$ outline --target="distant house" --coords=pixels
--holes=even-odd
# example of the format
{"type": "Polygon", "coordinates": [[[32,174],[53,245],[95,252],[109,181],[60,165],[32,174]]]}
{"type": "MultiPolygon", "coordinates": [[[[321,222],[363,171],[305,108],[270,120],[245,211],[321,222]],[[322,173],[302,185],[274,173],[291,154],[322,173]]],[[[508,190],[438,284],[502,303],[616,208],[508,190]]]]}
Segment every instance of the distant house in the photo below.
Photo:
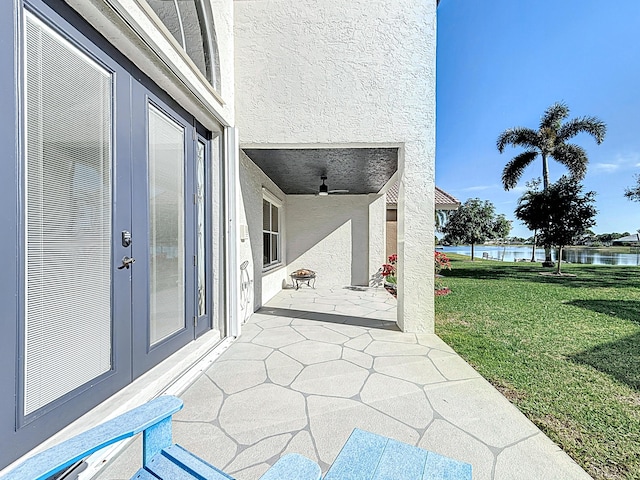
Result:
{"type": "Polygon", "coordinates": [[[640,245],[640,233],[637,233],[629,235],[616,239],[612,240],[612,244],[615,245],[621,245],[630,244],[634,246],[636,246],[640,245]]]}
{"type": "MultiPolygon", "coordinates": [[[[386,194],[386,248],[387,256],[397,252],[397,212],[399,184],[397,183],[390,187],[386,194]]],[[[456,210],[460,207],[461,202],[451,195],[436,186],[434,196],[435,210],[456,210]]]]}

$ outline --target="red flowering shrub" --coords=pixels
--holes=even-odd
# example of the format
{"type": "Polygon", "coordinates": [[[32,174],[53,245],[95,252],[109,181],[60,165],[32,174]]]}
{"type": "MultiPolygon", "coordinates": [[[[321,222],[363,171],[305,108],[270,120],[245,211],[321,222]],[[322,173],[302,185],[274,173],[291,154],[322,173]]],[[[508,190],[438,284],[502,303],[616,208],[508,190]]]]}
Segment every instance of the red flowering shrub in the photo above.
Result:
{"type": "MultiPolygon", "coordinates": [[[[393,254],[388,257],[388,263],[383,264],[381,274],[385,279],[388,284],[397,284],[396,271],[397,254],[393,254]]],[[[443,252],[435,251],[434,254],[434,266],[436,274],[440,272],[441,270],[446,269],[450,270],[451,268],[450,260],[443,252]]],[[[452,291],[447,287],[443,287],[438,283],[441,283],[436,278],[435,293],[436,296],[448,295],[452,291]]]]}
{"type": "Polygon", "coordinates": [[[395,265],[397,261],[397,254],[393,254],[388,257],[389,263],[382,265],[382,271],[381,275],[386,278],[384,279],[389,283],[393,283],[393,284],[397,283],[396,273],[396,269],[395,265]]]}
{"type": "Polygon", "coordinates": [[[434,268],[436,276],[434,287],[436,296],[448,295],[451,291],[449,288],[441,285],[441,281],[438,277],[439,272],[444,269],[451,270],[451,266],[450,259],[443,252],[435,251],[434,254],[434,268]]]}
{"type": "Polygon", "coordinates": [[[440,271],[444,269],[451,270],[451,265],[450,260],[444,252],[434,251],[434,266],[436,274],[440,273],[440,271]]]}

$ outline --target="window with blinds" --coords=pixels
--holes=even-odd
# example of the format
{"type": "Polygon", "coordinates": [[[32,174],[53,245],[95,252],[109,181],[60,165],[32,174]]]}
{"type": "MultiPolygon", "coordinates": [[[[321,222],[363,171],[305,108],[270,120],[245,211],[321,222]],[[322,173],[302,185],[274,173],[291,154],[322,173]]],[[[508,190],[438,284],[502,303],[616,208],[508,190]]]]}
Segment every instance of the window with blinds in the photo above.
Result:
{"type": "Polygon", "coordinates": [[[26,12],[25,79],[25,235],[26,239],[25,266],[24,415],[33,412],[110,370],[112,365],[111,310],[111,231],[112,177],[111,173],[112,89],[112,74],[32,15],[26,12]]]}

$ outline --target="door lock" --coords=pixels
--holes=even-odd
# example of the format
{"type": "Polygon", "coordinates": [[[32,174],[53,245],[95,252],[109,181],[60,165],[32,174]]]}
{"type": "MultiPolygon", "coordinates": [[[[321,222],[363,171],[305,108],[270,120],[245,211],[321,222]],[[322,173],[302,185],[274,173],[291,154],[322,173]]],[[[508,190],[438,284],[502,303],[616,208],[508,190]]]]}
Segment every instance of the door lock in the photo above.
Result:
{"type": "Polygon", "coordinates": [[[121,242],[123,247],[128,247],[131,245],[132,241],[132,237],[130,232],[124,229],[121,233],[121,242]]]}
{"type": "Polygon", "coordinates": [[[127,268],[125,269],[129,269],[131,265],[135,262],[135,259],[127,256],[124,256],[122,260],[122,265],[121,265],[118,267],[117,268],[121,270],[127,268]]]}

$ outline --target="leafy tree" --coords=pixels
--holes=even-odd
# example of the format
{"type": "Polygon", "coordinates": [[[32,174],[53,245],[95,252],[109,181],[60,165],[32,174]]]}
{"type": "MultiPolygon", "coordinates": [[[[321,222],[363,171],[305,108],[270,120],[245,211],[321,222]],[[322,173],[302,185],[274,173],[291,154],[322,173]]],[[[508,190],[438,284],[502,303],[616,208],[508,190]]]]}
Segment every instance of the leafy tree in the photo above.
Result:
{"type": "Polygon", "coordinates": [[[594,218],[597,212],[594,206],[595,192],[588,192],[582,195],[582,186],[577,179],[564,176],[557,182],[549,186],[546,190],[539,192],[528,191],[519,200],[515,213],[517,218],[523,221],[529,228],[538,230],[540,243],[549,249],[554,246],[558,248],[558,255],[557,274],[561,274],[562,251],[565,246],[573,244],[582,235],[596,223],[594,218]]]}
{"type": "Polygon", "coordinates": [[[578,245],[592,245],[598,242],[597,235],[591,229],[587,229],[576,239],[575,244],[578,245]]]}
{"type": "Polygon", "coordinates": [[[597,235],[597,239],[604,244],[610,244],[613,239],[619,237],[615,237],[616,233],[603,233],[605,234],[601,234],[597,235]]]}
{"type": "MultiPolygon", "coordinates": [[[[543,115],[537,130],[525,127],[516,127],[508,129],[501,133],[497,140],[497,148],[501,154],[507,145],[526,148],[524,152],[517,155],[508,162],[503,171],[502,182],[505,190],[511,190],[516,186],[524,171],[540,155],[542,162],[542,168],[543,190],[549,188],[549,176],[548,159],[552,158],[567,168],[571,176],[577,180],[582,180],[586,173],[588,158],[585,150],[581,146],[566,142],[580,133],[586,133],[592,136],[598,145],[603,141],[606,133],[606,124],[598,118],[591,116],[575,118],[563,123],[569,115],[569,108],[564,102],[557,102],[550,106],[543,115]]],[[[546,248],[545,255],[545,264],[552,266],[550,250],[546,248]]]]}
{"type": "Polygon", "coordinates": [[[451,244],[471,244],[471,259],[474,260],[474,250],[475,244],[482,243],[489,239],[496,237],[494,229],[496,225],[495,210],[494,205],[488,201],[482,201],[479,198],[469,199],[456,210],[450,214],[447,224],[443,227],[442,231],[445,235],[444,240],[451,244]]]}
{"type": "Polygon", "coordinates": [[[506,219],[506,217],[504,214],[500,214],[495,217],[494,222],[493,229],[493,237],[500,239],[507,240],[511,229],[512,222],[506,219]]]}
{"type": "Polygon", "coordinates": [[[504,245],[502,256],[502,260],[504,260],[504,256],[506,252],[506,245],[508,242],[508,236],[511,230],[511,226],[512,222],[506,219],[505,214],[500,214],[495,217],[494,221],[493,230],[493,234],[494,238],[504,245]]]}
{"type": "Polygon", "coordinates": [[[626,197],[630,200],[633,201],[640,201],[640,175],[635,174],[637,175],[634,176],[636,180],[636,185],[632,187],[626,189],[624,195],[626,197]]]}

